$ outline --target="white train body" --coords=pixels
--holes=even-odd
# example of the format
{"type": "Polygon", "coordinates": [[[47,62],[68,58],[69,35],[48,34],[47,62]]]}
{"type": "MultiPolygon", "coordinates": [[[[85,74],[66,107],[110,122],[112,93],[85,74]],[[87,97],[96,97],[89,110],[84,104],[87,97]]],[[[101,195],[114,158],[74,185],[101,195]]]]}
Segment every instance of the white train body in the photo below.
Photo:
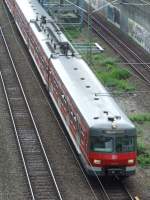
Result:
{"type": "Polygon", "coordinates": [[[133,173],[135,170],[136,155],[135,148],[135,127],[119,108],[113,99],[95,76],[86,63],[79,55],[53,20],[45,11],[41,6],[37,0],[5,0],[8,7],[25,42],[34,61],[41,76],[43,81],[47,88],[49,93],[53,100],[70,136],[75,146],[86,169],[89,173],[93,172],[99,174],[105,174],[105,168],[111,168],[110,172],[116,173],[116,168],[121,167],[121,172],[123,175],[133,173]],[[133,138],[132,142],[131,142],[134,147],[131,151],[117,153],[114,148],[116,136],[121,137],[127,136],[133,138]],[[111,143],[106,141],[103,149],[97,148],[97,150],[91,152],[90,138],[93,133],[92,137],[101,136],[109,138],[112,136],[111,143]],[[111,148],[107,148],[106,146],[111,146],[111,148]],[[111,149],[113,148],[109,153],[107,151],[111,149]],[[131,163],[127,162],[132,159],[131,163]],[[104,161],[102,161],[102,153],[104,161]],[[105,147],[108,150],[105,152],[105,147]]]}

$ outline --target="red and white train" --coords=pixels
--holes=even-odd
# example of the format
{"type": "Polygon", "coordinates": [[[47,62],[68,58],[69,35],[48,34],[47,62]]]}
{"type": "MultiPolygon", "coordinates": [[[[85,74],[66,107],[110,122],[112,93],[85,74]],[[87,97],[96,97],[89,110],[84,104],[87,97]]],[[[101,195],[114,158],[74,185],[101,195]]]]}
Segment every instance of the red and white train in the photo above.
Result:
{"type": "Polygon", "coordinates": [[[38,0],[4,0],[7,5],[24,40],[35,63],[44,83],[46,86],[50,95],[53,100],[70,136],[75,147],[86,170],[89,174],[106,175],[116,175],[127,176],[135,173],[136,167],[136,131],[134,126],[131,122],[120,109],[112,98],[103,86],[97,79],[83,59],[79,55],[53,20],[46,12],[39,3],[38,0]]]}

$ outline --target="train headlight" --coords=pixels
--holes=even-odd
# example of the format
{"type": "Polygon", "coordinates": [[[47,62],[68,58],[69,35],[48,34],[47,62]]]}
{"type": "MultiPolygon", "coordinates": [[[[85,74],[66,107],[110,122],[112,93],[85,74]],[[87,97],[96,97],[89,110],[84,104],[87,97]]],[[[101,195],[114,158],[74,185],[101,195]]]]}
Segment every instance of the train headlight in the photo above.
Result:
{"type": "Polygon", "coordinates": [[[101,164],[101,160],[95,160],[97,159],[93,160],[93,163],[96,164],[101,164]]]}
{"type": "Polygon", "coordinates": [[[129,159],[128,162],[128,164],[133,164],[134,163],[134,159],[129,159]]]}

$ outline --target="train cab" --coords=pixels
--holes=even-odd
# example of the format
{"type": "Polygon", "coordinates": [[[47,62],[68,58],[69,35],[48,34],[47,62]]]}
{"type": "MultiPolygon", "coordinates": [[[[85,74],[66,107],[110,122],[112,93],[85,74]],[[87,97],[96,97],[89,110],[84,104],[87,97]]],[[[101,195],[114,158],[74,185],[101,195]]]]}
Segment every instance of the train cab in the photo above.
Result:
{"type": "Polygon", "coordinates": [[[88,173],[92,174],[94,170],[98,176],[99,175],[113,175],[126,176],[131,175],[135,173],[136,157],[136,132],[135,128],[131,128],[133,129],[117,130],[109,130],[91,129],[90,131],[89,146],[89,151],[88,155],[90,164],[89,171],[88,173]]]}

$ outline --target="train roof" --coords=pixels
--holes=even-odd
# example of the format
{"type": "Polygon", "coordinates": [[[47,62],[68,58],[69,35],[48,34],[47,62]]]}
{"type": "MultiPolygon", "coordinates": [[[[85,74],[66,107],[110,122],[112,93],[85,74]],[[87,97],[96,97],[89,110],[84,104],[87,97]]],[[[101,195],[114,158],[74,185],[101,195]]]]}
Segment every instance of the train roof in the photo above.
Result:
{"type": "Polygon", "coordinates": [[[37,37],[48,58],[52,57],[51,58],[51,62],[53,63],[54,67],[65,86],[66,87],[75,103],[84,117],[90,128],[91,127],[103,127],[104,129],[109,127],[112,128],[112,124],[117,126],[118,129],[131,129],[135,127],[121,110],[115,102],[111,96],[104,87],[95,76],[89,67],[84,60],[80,57],[78,53],[72,46],[65,36],[54,22],[54,21],[46,12],[38,2],[37,0],[16,0],[21,9],[30,25],[34,33],[37,37]],[[42,29],[40,25],[41,21],[41,16],[46,17],[46,23],[42,29]],[[67,45],[67,57],[65,54],[66,43],[67,45]],[[55,42],[56,45],[55,48],[53,47],[55,42]]]}

